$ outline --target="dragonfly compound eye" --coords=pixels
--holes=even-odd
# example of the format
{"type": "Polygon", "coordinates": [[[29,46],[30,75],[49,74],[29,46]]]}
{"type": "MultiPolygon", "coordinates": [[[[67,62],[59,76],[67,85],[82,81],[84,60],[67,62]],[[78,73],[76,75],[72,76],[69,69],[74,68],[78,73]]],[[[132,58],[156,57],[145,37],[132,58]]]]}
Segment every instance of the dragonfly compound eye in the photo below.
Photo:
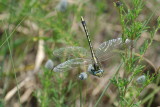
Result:
{"type": "Polygon", "coordinates": [[[94,68],[92,64],[91,63],[88,67],[88,72],[91,74],[95,76],[102,77],[104,71],[102,69],[96,70],[94,68]]]}
{"type": "Polygon", "coordinates": [[[88,67],[88,70],[87,70],[89,73],[94,75],[93,72],[95,71],[93,66],[92,65],[91,63],[88,67]]]}
{"type": "Polygon", "coordinates": [[[94,72],[94,75],[100,77],[104,76],[103,75],[103,73],[104,71],[100,69],[100,70],[94,72]]]}

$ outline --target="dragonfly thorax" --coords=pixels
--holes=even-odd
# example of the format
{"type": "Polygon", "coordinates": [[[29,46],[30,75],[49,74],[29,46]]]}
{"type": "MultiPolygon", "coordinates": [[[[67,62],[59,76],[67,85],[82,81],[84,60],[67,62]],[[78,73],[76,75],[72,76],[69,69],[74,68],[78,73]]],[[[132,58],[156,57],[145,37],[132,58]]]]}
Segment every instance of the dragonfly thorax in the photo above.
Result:
{"type": "Polygon", "coordinates": [[[91,74],[95,76],[102,77],[104,71],[102,69],[101,70],[99,66],[90,64],[88,68],[88,72],[91,74]]]}
{"type": "Polygon", "coordinates": [[[95,71],[96,69],[96,71],[100,69],[99,65],[95,63],[93,64],[92,64],[95,71]]]}

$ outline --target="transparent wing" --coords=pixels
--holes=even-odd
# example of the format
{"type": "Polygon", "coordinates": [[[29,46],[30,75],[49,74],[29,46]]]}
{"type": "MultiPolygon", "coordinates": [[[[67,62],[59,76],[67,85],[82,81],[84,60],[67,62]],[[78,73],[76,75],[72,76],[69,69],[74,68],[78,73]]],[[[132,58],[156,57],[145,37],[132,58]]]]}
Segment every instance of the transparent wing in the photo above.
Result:
{"type": "Polygon", "coordinates": [[[96,51],[95,53],[97,57],[99,60],[100,61],[104,61],[108,59],[112,56],[116,54],[115,51],[118,50],[123,50],[125,46],[128,47],[132,46],[131,45],[131,40],[127,39],[126,40],[125,42],[122,42],[122,38],[118,38],[116,39],[112,39],[108,41],[102,43],[96,51]]]}
{"type": "Polygon", "coordinates": [[[85,59],[90,58],[90,53],[87,49],[80,47],[63,47],[65,48],[60,48],[54,51],[53,50],[53,55],[59,57],[66,57],[70,59],[73,58],[71,59],[76,58],[87,58],[85,59]]]}
{"type": "Polygon", "coordinates": [[[74,58],[76,59],[71,59],[64,62],[56,66],[53,70],[53,71],[58,72],[62,72],[70,70],[75,67],[79,67],[80,65],[89,66],[87,65],[92,63],[92,61],[90,60],[85,59],[81,58],[74,58]]]}

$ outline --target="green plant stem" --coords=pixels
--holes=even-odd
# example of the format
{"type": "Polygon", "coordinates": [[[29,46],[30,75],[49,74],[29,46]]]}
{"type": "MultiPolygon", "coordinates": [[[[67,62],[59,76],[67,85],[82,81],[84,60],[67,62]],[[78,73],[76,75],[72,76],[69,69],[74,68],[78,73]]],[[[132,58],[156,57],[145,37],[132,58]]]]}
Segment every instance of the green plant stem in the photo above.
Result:
{"type": "Polygon", "coordinates": [[[10,34],[11,35],[7,36],[6,40],[0,45],[0,50],[2,47],[9,39],[13,34],[18,27],[20,26],[23,21],[24,21],[25,17],[24,17],[13,30],[10,34]]]}
{"type": "Polygon", "coordinates": [[[157,87],[153,92],[144,99],[142,100],[142,104],[146,103],[149,99],[153,97],[156,93],[160,91],[160,87],[157,87]]]}
{"type": "MultiPolygon", "coordinates": [[[[7,42],[10,54],[11,61],[13,69],[14,75],[16,81],[16,85],[18,94],[18,99],[20,107],[22,106],[20,102],[21,102],[20,99],[20,94],[18,84],[17,76],[15,70],[14,61],[13,60],[12,53],[9,41],[8,40],[9,39],[5,39],[8,41],[7,42]]],[[[5,32],[6,38],[8,37],[7,34],[6,29],[5,32]]]]}
{"type": "MultiPolygon", "coordinates": [[[[111,81],[109,81],[109,82],[105,88],[100,96],[97,101],[94,107],[97,107],[100,101],[105,93],[109,87],[111,83],[111,81]]],[[[121,66],[122,66],[123,63],[121,62],[120,66],[119,64],[117,71],[116,69],[116,72],[113,77],[114,77],[118,74],[118,70],[119,71],[121,66]]]]}
{"type": "MultiPolygon", "coordinates": [[[[147,107],[151,107],[152,101],[153,103],[154,96],[153,94],[153,96],[150,100],[147,107]]],[[[160,81],[160,76],[159,74],[156,80],[156,84],[158,87],[158,85],[160,81]]],[[[160,66],[157,71],[158,73],[160,68],[160,66]]]]}
{"type": "Polygon", "coordinates": [[[83,107],[83,103],[82,96],[82,83],[80,79],[79,83],[79,87],[80,95],[80,107],[83,107]]]}

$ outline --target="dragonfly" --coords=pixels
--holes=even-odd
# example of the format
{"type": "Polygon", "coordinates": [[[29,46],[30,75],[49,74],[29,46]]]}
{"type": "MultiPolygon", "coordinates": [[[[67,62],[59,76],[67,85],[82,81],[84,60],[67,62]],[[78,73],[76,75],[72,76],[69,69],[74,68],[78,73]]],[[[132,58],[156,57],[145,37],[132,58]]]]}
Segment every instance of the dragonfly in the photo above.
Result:
{"type": "Polygon", "coordinates": [[[123,41],[122,38],[118,38],[109,40],[104,42],[95,50],[93,48],[92,43],[91,41],[89,32],[87,28],[86,23],[83,17],[81,17],[81,22],[84,29],[84,31],[86,35],[90,50],[90,51],[82,47],[76,46],[67,47],[56,49],[58,50],[53,51],[53,55],[56,56],[60,57],[62,56],[67,57],[71,57],[66,61],[54,67],[53,70],[55,72],[61,72],[68,71],[76,67],[83,66],[81,65],[88,66],[88,72],[93,75],[98,77],[102,77],[104,70],[102,69],[101,62],[105,61],[110,58],[111,58],[111,56],[115,55],[116,50],[120,50],[124,48],[125,47],[130,47],[131,45],[131,40],[129,39],[125,39],[127,40],[123,41]]]}

